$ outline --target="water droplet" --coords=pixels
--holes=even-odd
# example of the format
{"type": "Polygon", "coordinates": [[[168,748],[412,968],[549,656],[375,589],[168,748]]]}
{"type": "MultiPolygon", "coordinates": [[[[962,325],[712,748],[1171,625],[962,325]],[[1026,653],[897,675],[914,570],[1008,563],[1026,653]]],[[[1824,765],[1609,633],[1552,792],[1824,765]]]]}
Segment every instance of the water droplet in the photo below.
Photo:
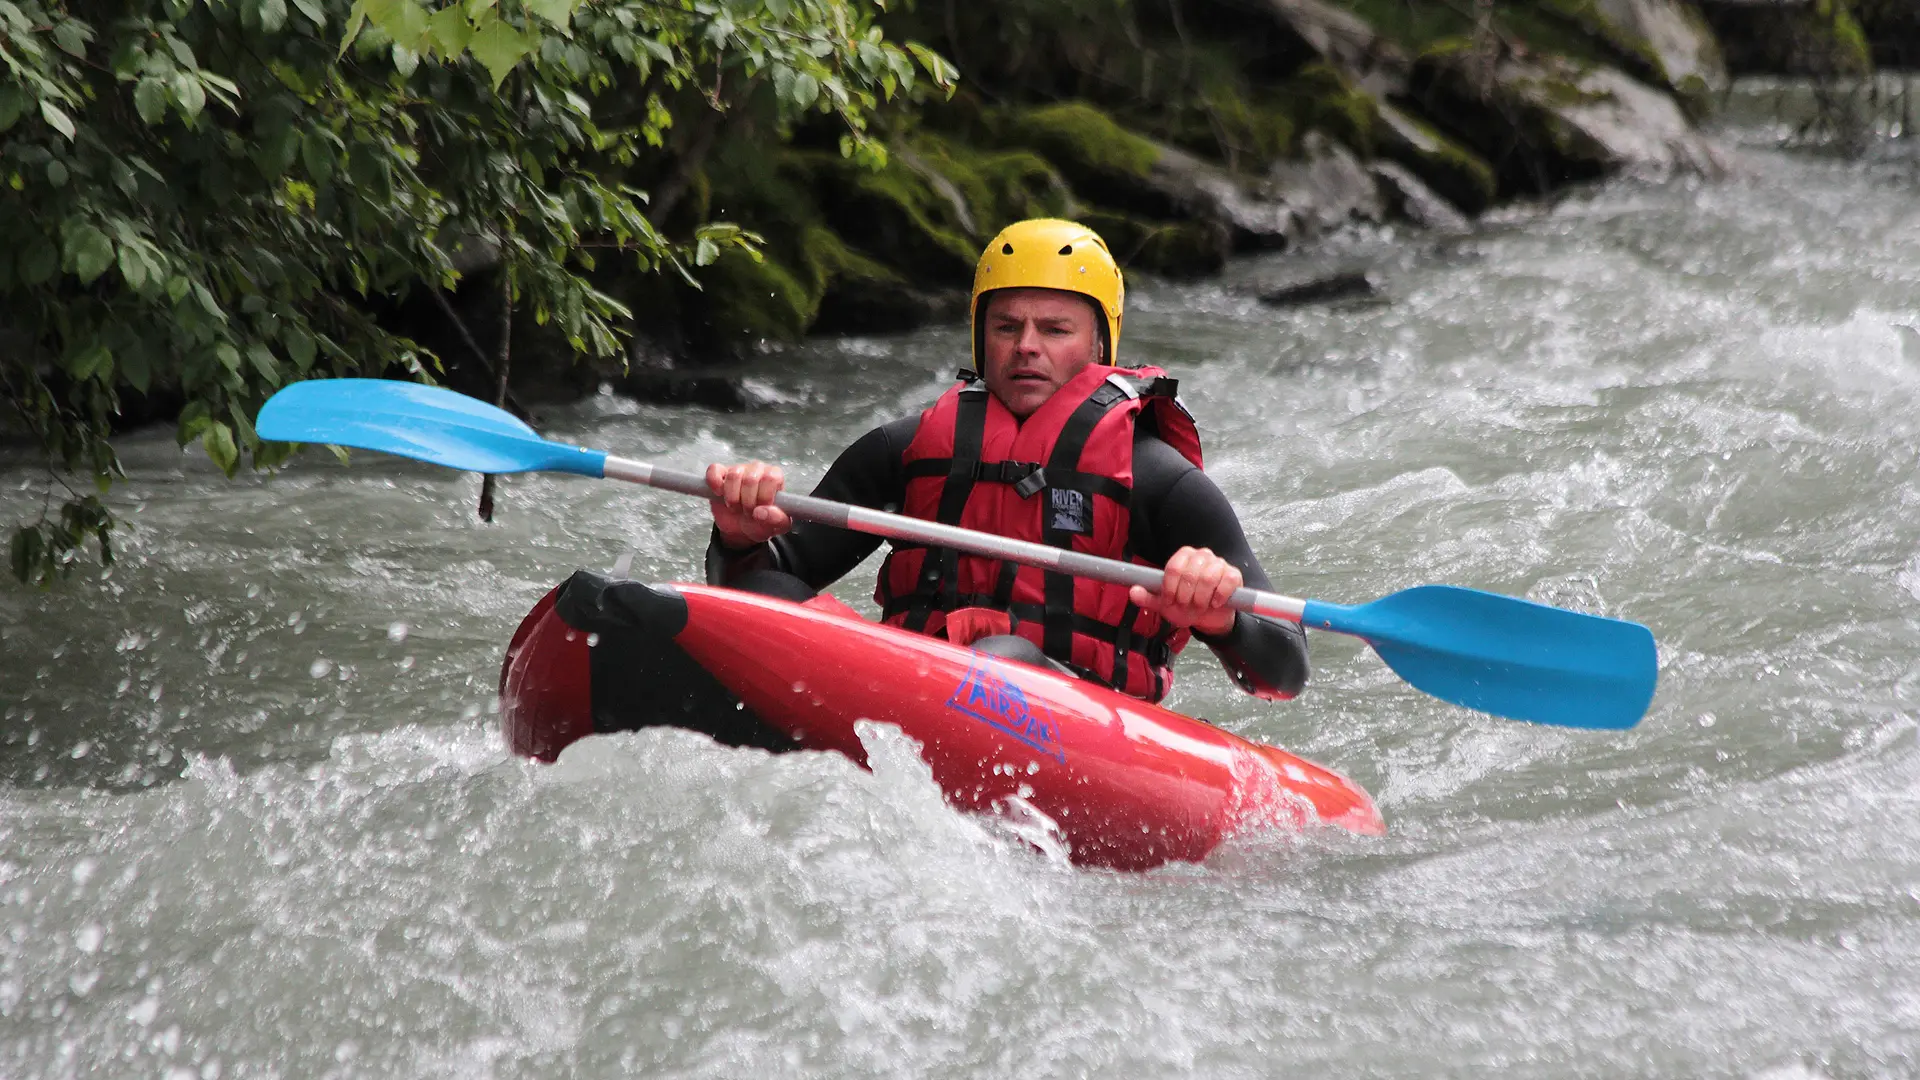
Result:
{"type": "Polygon", "coordinates": [[[398,666],[401,671],[409,671],[413,669],[416,662],[414,657],[410,655],[402,658],[398,666]]]}
{"type": "Polygon", "coordinates": [[[127,1018],[143,1028],[149,1026],[157,1016],[158,1008],[158,1001],[149,995],[128,1011],[127,1018]]]}
{"type": "Polygon", "coordinates": [[[76,931],[74,937],[75,946],[83,953],[91,955],[97,952],[104,939],[104,930],[97,924],[90,923],[76,931]]]}
{"type": "Polygon", "coordinates": [[[396,644],[406,640],[410,631],[409,625],[405,622],[397,621],[390,624],[386,632],[389,641],[396,644]]]}
{"type": "Polygon", "coordinates": [[[1697,721],[1700,727],[1707,728],[1713,727],[1716,723],[1717,719],[1713,713],[1709,712],[1702,714],[1697,721]]]}
{"type": "Polygon", "coordinates": [[[1029,775],[1033,775],[1039,771],[1039,763],[1036,761],[1030,761],[1026,771],[1029,775]]]}
{"type": "Polygon", "coordinates": [[[70,752],[70,757],[74,759],[80,759],[86,757],[91,751],[91,742],[87,740],[82,740],[74,745],[70,752]]]}
{"type": "Polygon", "coordinates": [[[86,996],[99,981],[101,974],[98,970],[75,973],[69,980],[69,987],[76,996],[86,996]]]}
{"type": "Polygon", "coordinates": [[[330,660],[323,658],[317,658],[311,664],[309,670],[310,677],[317,679],[325,677],[333,670],[333,664],[330,660]]]}
{"type": "Polygon", "coordinates": [[[586,640],[587,646],[590,648],[597,647],[600,637],[598,633],[589,633],[586,640]]]}

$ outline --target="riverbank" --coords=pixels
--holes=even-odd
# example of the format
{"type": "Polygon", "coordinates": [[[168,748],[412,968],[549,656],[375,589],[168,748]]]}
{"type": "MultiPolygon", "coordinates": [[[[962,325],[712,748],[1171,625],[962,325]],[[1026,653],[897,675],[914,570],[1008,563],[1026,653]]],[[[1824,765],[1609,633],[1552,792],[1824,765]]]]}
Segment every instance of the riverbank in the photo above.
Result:
{"type": "MultiPolygon", "coordinates": [[[[1727,99],[1731,70],[1816,72],[1824,89],[1905,54],[1906,32],[1896,12],[1836,5],[1729,5],[1687,0],[1601,0],[1548,4],[1493,4],[1484,23],[1450,0],[1280,0],[1122,5],[1103,18],[1011,0],[955,14],[951,7],[888,15],[889,33],[929,41],[963,66],[959,93],[891,120],[888,163],[877,172],[852,163],[802,129],[773,145],[751,125],[705,130],[670,228],[712,218],[736,223],[765,237],[759,255],[729,250],[693,284],[667,276],[609,280],[606,287],[637,310],[634,345],[622,358],[579,366],[573,353],[530,331],[515,340],[515,390],[524,400],[569,399],[603,384],[640,399],[748,408],[757,400],[741,377],[761,368],[765,346],[813,335],[894,331],[961,318],[973,257],[999,227],[1026,216],[1073,216],[1103,232],[1128,271],[1176,280],[1217,275],[1231,254],[1299,250],[1347,227],[1395,225],[1453,235],[1491,208],[1614,175],[1715,177],[1726,169],[1723,150],[1699,128],[1727,99]]],[[[1343,284],[1311,280],[1291,274],[1310,294],[1343,284]]],[[[443,357],[470,352],[441,337],[443,357]]]]}

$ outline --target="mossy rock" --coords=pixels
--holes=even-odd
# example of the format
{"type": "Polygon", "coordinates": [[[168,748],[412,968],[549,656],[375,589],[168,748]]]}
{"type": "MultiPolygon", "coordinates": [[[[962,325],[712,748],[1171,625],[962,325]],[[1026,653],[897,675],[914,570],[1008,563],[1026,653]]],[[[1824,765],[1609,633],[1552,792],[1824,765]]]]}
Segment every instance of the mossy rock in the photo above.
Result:
{"type": "Polygon", "coordinates": [[[812,153],[803,156],[827,225],[871,255],[901,270],[909,279],[939,284],[970,276],[979,248],[952,202],[897,157],[877,172],[835,155],[812,153]]]}
{"type": "Polygon", "coordinates": [[[1282,98],[1291,110],[1298,130],[1318,129],[1364,156],[1371,156],[1376,152],[1375,129],[1378,123],[1377,106],[1372,96],[1352,83],[1345,75],[1325,63],[1313,63],[1301,68],[1281,89],[1282,98]]]}
{"type": "Polygon", "coordinates": [[[1038,217],[1057,217],[1069,214],[1073,207],[1072,193],[1061,173],[1038,154],[1024,150],[983,150],[943,135],[921,130],[905,142],[903,149],[916,157],[921,164],[942,176],[958,191],[967,206],[973,240],[982,242],[1013,222],[1038,217]]]}
{"type": "Polygon", "coordinates": [[[1498,197],[1498,179],[1492,166],[1484,159],[1423,121],[1391,106],[1382,106],[1378,112],[1377,142],[1380,155],[1402,165],[1455,206],[1473,216],[1484,212],[1498,197]]]}
{"type": "Polygon", "coordinates": [[[1121,127],[1111,116],[1084,102],[1068,102],[1036,108],[1008,110],[997,119],[1001,138],[1039,153],[1069,180],[1075,191],[1097,203],[1155,217],[1172,217],[1176,211],[1164,194],[1146,180],[1162,152],[1154,143],[1121,127]]]}
{"type": "Polygon", "coordinates": [[[1154,221],[1104,210],[1091,210],[1080,213],[1078,220],[1101,235],[1123,268],[1143,270],[1174,278],[1192,278],[1213,275],[1221,271],[1231,250],[1231,234],[1225,224],[1217,221],[1154,221]]]}
{"type": "Polygon", "coordinates": [[[1705,9],[1708,21],[1721,43],[1730,69],[1736,74],[1781,74],[1821,77],[1863,75],[1873,71],[1873,52],[1865,33],[1846,0],[1815,0],[1807,5],[1716,6],[1705,9]]]}
{"type": "Polygon", "coordinates": [[[812,274],[788,267],[772,254],[765,253],[759,258],[738,249],[728,249],[712,264],[696,271],[701,287],[699,300],[693,304],[693,322],[687,328],[700,343],[717,352],[737,352],[763,341],[797,341],[808,331],[818,311],[819,293],[807,279],[812,274]]]}
{"type": "Polygon", "coordinates": [[[1235,172],[1258,173],[1271,161],[1287,156],[1295,147],[1298,122],[1290,100],[1269,90],[1257,91],[1223,81],[1211,84],[1195,96],[1163,104],[1158,115],[1142,110],[1134,119],[1143,130],[1151,130],[1168,143],[1224,165],[1235,172]]]}

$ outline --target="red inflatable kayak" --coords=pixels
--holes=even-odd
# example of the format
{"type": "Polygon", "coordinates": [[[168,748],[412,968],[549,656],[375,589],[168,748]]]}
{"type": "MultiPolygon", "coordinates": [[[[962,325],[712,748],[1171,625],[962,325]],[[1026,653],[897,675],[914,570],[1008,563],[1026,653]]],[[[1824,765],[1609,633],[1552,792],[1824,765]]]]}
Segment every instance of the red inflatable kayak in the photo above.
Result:
{"type": "Polygon", "coordinates": [[[704,731],[724,743],[779,749],[833,750],[866,761],[854,724],[863,719],[895,725],[920,744],[933,776],[955,807],[994,812],[1018,800],[1052,819],[1076,864],[1134,869],[1204,857],[1231,834],[1252,827],[1302,828],[1318,822],[1370,835],[1385,829],[1367,793],[1341,775],[1281,750],[1081,680],[867,621],[826,595],[803,604],[702,585],[649,586],[581,572],[539,601],[509,645],[501,676],[502,722],[513,751],[547,761],[583,735],[668,724],[704,731]]]}

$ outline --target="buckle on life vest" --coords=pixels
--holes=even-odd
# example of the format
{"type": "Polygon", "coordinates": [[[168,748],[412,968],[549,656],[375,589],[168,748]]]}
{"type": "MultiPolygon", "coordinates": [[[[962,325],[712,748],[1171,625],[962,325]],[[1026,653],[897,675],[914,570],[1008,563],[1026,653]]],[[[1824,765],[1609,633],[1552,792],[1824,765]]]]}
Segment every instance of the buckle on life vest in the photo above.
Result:
{"type": "Polygon", "coordinates": [[[944,627],[947,639],[954,644],[966,646],[986,637],[1013,633],[1011,618],[1007,612],[983,607],[966,607],[947,612],[944,627]]]}

